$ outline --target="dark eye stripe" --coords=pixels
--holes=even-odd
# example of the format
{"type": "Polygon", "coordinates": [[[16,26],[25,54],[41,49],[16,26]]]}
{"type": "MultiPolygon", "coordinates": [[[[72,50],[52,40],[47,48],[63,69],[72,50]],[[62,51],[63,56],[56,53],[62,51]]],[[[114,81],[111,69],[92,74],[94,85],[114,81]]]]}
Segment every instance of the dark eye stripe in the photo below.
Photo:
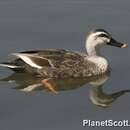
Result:
{"type": "Polygon", "coordinates": [[[105,34],[99,34],[98,37],[104,37],[109,38],[109,36],[105,34]]]}

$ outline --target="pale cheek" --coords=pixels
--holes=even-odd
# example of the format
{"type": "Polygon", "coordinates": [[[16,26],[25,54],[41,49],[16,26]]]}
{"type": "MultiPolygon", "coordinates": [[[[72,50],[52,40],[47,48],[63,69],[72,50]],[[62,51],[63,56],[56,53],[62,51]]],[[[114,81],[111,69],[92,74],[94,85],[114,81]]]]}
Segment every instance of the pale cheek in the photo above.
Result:
{"type": "Polygon", "coordinates": [[[97,38],[96,43],[100,45],[105,44],[104,39],[98,39],[97,38]]]}
{"type": "Polygon", "coordinates": [[[106,43],[110,42],[110,39],[104,38],[103,37],[103,41],[106,43]]]}

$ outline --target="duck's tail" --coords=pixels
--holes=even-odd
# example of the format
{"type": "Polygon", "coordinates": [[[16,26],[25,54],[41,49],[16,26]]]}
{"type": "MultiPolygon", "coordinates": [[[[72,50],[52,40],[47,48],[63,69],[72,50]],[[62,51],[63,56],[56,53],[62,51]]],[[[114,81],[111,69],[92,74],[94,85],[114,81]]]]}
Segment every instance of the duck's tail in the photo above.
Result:
{"type": "Polygon", "coordinates": [[[2,62],[1,64],[0,62],[0,66],[3,67],[8,68],[14,71],[18,71],[16,72],[20,71],[23,71],[23,66],[16,65],[15,63],[9,62],[2,62]]]}

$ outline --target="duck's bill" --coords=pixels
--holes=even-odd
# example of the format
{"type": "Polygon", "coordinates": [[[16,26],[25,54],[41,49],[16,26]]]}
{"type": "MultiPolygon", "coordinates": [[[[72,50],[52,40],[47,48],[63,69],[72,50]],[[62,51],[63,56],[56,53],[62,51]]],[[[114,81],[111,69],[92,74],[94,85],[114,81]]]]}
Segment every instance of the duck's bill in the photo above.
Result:
{"type": "Polygon", "coordinates": [[[110,42],[106,44],[113,46],[123,48],[127,48],[128,46],[128,44],[119,42],[112,38],[110,42]]]}

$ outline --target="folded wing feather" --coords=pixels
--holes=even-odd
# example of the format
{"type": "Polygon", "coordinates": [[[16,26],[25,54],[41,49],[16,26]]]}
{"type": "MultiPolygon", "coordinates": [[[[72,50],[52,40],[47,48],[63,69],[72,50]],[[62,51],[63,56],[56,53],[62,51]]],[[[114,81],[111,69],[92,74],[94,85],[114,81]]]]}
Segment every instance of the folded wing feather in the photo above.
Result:
{"type": "Polygon", "coordinates": [[[32,67],[40,69],[44,66],[53,67],[48,59],[47,59],[43,57],[37,56],[30,54],[15,53],[12,54],[22,59],[24,62],[32,67]]]}

